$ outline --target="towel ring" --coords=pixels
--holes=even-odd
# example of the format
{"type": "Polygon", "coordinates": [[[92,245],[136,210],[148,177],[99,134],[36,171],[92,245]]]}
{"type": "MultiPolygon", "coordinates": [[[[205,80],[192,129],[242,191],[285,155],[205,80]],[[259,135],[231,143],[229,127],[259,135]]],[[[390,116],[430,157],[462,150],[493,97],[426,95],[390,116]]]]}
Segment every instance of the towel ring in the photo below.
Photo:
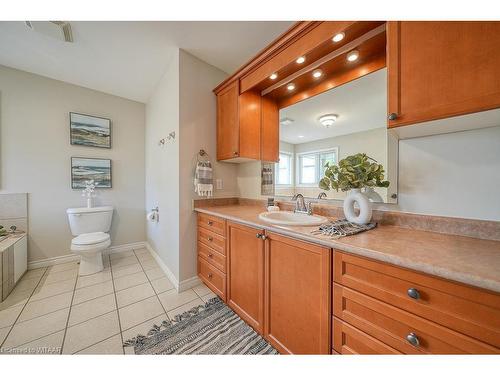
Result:
{"type": "Polygon", "coordinates": [[[197,155],[197,159],[198,161],[202,161],[200,158],[206,158],[203,161],[209,161],[210,161],[210,157],[206,152],[204,149],[200,149],[198,154],[197,155]]]}

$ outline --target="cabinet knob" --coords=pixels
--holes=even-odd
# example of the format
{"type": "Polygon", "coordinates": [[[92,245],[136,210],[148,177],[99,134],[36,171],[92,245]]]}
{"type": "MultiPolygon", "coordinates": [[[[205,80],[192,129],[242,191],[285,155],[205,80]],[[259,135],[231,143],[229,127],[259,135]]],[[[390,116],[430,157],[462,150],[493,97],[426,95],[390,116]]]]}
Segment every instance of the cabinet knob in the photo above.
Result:
{"type": "Polygon", "coordinates": [[[233,153],[234,156],[238,156],[239,154],[239,152],[235,151],[233,153]]]}
{"type": "Polygon", "coordinates": [[[256,239],[257,238],[261,239],[262,238],[262,234],[261,233],[257,233],[256,235],[256,239]]]}
{"type": "Polygon", "coordinates": [[[212,273],[209,273],[208,276],[209,280],[210,279],[213,277],[212,273]]]}
{"type": "Polygon", "coordinates": [[[209,253],[208,256],[208,258],[213,258],[213,254],[211,253],[209,253]]]}
{"type": "Polygon", "coordinates": [[[412,346],[417,347],[420,345],[419,339],[415,333],[411,332],[406,337],[406,339],[412,346]]]}
{"type": "Polygon", "coordinates": [[[208,225],[211,226],[213,225],[213,221],[208,221],[208,225]]]}
{"type": "Polygon", "coordinates": [[[388,115],[388,119],[391,120],[396,120],[398,116],[396,113],[391,113],[388,115]]]}
{"type": "Polygon", "coordinates": [[[210,237],[209,235],[208,240],[208,241],[212,242],[213,241],[213,237],[210,237]]]}
{"type": "Polygon", "coordinates": [[[418,290],[414,288],[409,288],[407,291],[407,295],[411,298],[416,300],[420,299],[420,294],[418,290]]]}

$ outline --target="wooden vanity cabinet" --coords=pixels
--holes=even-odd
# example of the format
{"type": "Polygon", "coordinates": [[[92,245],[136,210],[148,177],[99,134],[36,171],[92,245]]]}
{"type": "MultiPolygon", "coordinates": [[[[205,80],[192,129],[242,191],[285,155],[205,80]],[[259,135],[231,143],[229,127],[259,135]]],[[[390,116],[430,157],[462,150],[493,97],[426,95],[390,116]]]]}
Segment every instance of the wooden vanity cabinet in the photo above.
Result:
{"type": "Polygon", "coordinates": [[[228,243],[227,254],[228,261],[227,274],[227,303],[236,313],[259,333],[263,335],[264,314],[264,231],[232,222],[227,222],[227,239],[228,243]]]}
{"type": "Polygon", "coordinates": [[[387,29],[388,106],[388,127],[395,127],[477,112],[500,107],[500,22],[434,22],[394,21],[388,22],[387,29]]]}
{"type": "Polygon", "coordinates": [[[239,81],[235,81],[217,93],[217,159],[229,161],[261,160],[268,161],[278,161],[279,133],[278,106],[269,99],[263,100],[259,92],[253,91],[239,92],[239,81]]]}
{"type": "Polygon", "coordinates": [[[283,354],[331,354],[330,341],[331,249],[304,242],[266,231],[265,282],[265,338],[283,354]]]}

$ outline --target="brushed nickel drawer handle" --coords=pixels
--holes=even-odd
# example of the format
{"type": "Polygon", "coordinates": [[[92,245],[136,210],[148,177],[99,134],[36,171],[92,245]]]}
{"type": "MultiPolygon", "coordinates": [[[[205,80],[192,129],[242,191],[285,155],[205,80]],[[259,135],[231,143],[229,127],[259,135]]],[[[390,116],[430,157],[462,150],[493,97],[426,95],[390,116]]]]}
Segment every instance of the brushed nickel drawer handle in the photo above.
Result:
{"type": "Polygon", "coordinates": [[[417,347],[420,345],[419,339],[415,333],[411,332],[406,337],[406,339],[412,346],[417,347]]]}
{"type": "Polygon", "coordinates": [[[209,273],[208,276],[209,279],[212,279],[213,276],[212,273],[209,273]]]}
{"type": "Polygon", "coordinates": [[[213,241],[213,237],[210,237],[209,235],[208,240],[208,241],[212,242],[213,241]]]}
{"type": "Polygon", "coordinates": [[[388,119],[392,121],[397,119],[398,117],[397,113],[391,113],[388,115],[388,119]]]}
{"type": "Polygon", "coordinates": [[[420,294],[418,290],[414,288],[409,288],[407,291],[407,295],[411,298],[416,300],[420,299],[420,294]]]}
{"type": "Polygon", "coordinates": [[[209,219],[208,224],[210,226],[214,225],[213,224],[213,221],[210,221],[209,219]]]}
{"type": "Polygon", "coordinates": [[[213,254],[211,253],[209,253],[208,256],[209,258],[213,258],[213,254]]]}

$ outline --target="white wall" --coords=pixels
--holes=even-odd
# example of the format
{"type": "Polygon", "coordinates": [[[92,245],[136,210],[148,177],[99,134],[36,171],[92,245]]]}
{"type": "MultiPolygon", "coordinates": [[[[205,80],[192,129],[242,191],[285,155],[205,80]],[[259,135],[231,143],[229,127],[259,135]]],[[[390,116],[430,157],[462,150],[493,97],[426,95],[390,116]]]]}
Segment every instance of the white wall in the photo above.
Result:
{"type": "Polygon", "coordinates": [[[197,250],[196,215],[192,209],[192,200],[199,197],[194,192],[193,178],[199,150],[204,149],[208,154],[213,164],[214,180],[214,189],[215,189],[215,179],[223,179],[223,190],[213,190],[215,197],[233,196],[237,194],[236,174],[237,166],[230,163],[216,163],[216,97],[211,90],[226,78],[227,74],[182,50],[180,54],[180,138],[180,193],[179,197],[180,205],[180,280],[186,280],[197,275],[197,250]]]}
{"type": "Polygon", "coordinates": [[[159,222],[147,222],[147,240],[176,279],[179,280],[179,138],[179,58],[178,49],[172,55],[161,80],[146,105],[145,159],[146,185],[146,195],[145,199],[146,211],[159,206],[159,222]],[[165,137],[173,130],[176,134],[176,139],[169,141],[163,146],[158,145],[159,140],[165,137]]]}
{"type": "Polygon", "coordinates": [[[398,209],[402,211],[424,214],[500,221],[500,200],[498,190],[500,183],[500,127],[489,128],[404,140],[399,141],[399,188],[398,209]]]}
{"type": "Polygon", "coordinates": [[[213,88],[225,78],[227,74],[181,50],[177,50],[170,62],[163,78],[146,106],[146,209],[159,206],[160,212],[160,221],[156,223],[147,222],[147,235],[149,243],[158,254],[178,283],[197,276],[196,259],[196,217],[192,209],[192,200],[197,197],[194,192],[193,177],[199,149],[204,149],[214,163],[214,179],[223,179],[223,189],[214,191],[214,197],[237,196],[236,165],[216,162],[216,106],[213,88]],[[176,131],[176,139],[161,147],[157,146],[158,140],[172,131],[176,131]]]}
{"type": "Polygon", "coordinates": [[[79,207],[85,204],[80,191],[70,189],[70,157],[75,156],[106,158],[112,159],[113,189],[99,189],[97,204],[111,204],[116,208],[111,232],[113,246],[145,240],[144,210],[144,104],[9,68],[0,66],[0,94],[1,116],[0,120],[1,164],[0,192],[28,192],[29,244],[29,262],[69,254],[71,235],[65,210],[69,207],[79,207]],[[69,111],[101,116],[112,119],[112,149],[105,149],[69,145],[69,111]]]}

